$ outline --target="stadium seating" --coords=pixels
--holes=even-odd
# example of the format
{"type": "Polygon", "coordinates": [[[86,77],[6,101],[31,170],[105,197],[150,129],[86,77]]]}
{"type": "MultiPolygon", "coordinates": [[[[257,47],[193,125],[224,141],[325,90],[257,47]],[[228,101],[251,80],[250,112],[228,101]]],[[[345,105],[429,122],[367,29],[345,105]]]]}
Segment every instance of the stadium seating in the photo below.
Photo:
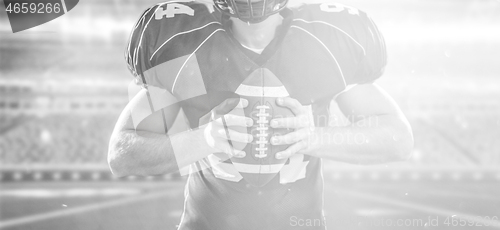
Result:
{"type": "MultiPolygon", "coordinates": [[[[1,157],[3,164],[47,164],[64,165],[73,164],[77,166],[83,164],[91,164],[106,165],[107,144],[116,118],[115,116],[91,116],[87,117],[83,116],[49,115],[50,116],[40,118],[32,117],[25,118],[23,122],[16,124],[16,126],[4,131],[0,137],[1,149],[1,157]]],[[[2,117],[2,120],[13,121],[15,118],[2,117]]]]}

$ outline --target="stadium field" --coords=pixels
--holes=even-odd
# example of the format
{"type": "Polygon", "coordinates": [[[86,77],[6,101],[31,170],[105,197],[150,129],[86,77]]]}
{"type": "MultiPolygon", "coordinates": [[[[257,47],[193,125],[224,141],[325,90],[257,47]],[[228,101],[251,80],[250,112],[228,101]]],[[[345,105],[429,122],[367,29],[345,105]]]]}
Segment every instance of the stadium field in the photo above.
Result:
{"type": "Polygon", "coordinates": [[[72,182],[43,182],[35,184],[2,184],[1,201],[1,216],[0,229],[31,229],[35,230],[48,229],[167,229],[174,229],[182,212],[183,182],[179,181],[171,182],[141,182],[137,183],[131,182],[102,182],[98,183],[72,182]]]}
{"type": "MultiPolygon", "coordinates": [[[[500,228],[500,197],[500,186],[498,174],[485,175],[480,178],[469,175],[459,178],[422,178],[407,176],[385,178],[367,177],[354,179],[358,174],[341,173],[340,175],[331,174],[325,178],[325,208],[326,222],[329,229],[494,229],[500,228]]],[[[12,230],[79,229],[133,230],[138,229],[174,229],[182,214],[184,178],[171,180],[155,181],[142,180],[138,181],[63,182],[3,183],[0,195],[1,212],[0,229],[12,230]]],[[[324,224],[318,220],[303,220],[290,217],[290,225],[304,229],[311,225],[324,224]]]]}

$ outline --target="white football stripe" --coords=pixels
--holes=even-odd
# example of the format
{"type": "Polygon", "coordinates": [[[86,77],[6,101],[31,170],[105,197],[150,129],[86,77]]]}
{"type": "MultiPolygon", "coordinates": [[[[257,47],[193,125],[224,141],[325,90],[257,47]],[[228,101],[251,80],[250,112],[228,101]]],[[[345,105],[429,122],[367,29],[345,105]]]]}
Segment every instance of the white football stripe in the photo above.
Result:
{"type": "Polygon", "coordinates": [[[280,171],[284,164],[285,163],[281,164],[261,165],[245,164],[233,162],[232,163],[237,170],[241,173],[263,174],[271,174],[280,172],[280,171]]]}
{"type": "Polygon", "coordinates": [[[253,86],[245,85],[241,84],[238,88],[235,93],[240,95],[242,96],[263,97],[287,97],[290,95],[289,94],[284,86],[276,87],[267,87],[253,86]]]}

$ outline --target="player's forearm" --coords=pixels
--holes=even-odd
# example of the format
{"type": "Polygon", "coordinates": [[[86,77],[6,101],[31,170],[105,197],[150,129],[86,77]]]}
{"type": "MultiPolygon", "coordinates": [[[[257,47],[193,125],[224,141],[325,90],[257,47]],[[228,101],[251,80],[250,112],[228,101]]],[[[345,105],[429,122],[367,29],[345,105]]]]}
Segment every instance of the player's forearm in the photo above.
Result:
{"type": "Polygon", "coordinates": [[[113,173],[118,176],[137,175],[155,175],[176,172],[181,168],[201,159],[210,153],[210,150],[204,142],[201,130],[189,131],[168,136],[167,135],[141,131],[127,130],[118,133],[111,138],[108,156],[109,165],[113,173]]]}
{"type": "Polygon", "coordinates": [[[410,126],[407,123],[405,119],[390,115],[384,115],[380,116],[373,116],[364,120],[359,121],[346,127],[324,127],[315,129],[316,137],[312,142],[315,150],[306,154],[310,154],[316,156],[345,162],[361,164],[372,164],[403,160],[407,159],[413,147],[413,139],[410,126]]]}

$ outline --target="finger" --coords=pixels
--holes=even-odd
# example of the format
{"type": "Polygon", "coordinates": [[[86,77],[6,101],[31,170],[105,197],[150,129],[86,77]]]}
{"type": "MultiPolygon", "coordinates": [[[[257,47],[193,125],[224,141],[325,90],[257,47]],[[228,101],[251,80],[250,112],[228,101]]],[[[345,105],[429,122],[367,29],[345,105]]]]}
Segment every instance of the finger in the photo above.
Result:
{"type": "Polygon", "coordinates": [[[243,98],[240,98],[240,100],[236,108],[241,108],[239,109],[246,108],[248,105],[248,100],[243,98]]]}
{"type": "Polygon", "coordinates": [[[233,151],[227,155],[231,156],[230,157],[238,158],[240,159],[245,157],[246,155],[247,154],[243,151],[239,150],[237,150],[233,148],[233,151]]]}
{"type": "Polygon", "coordinates": [[[238,98],[228,98],[212,109],[213,115],[218,117],[228,113],[232,110],[237,107],[240,101],[240,99],[238,98]]]}
{"type": "Polygon", "coordinates": [[[221,115],[229,113],[232,110],[236,108],[244,108],[248,106],[248,100],[243,98],[228,98],[215,107],[213,110],[215,113],[221,115]]]}
{"type": "Polygon", "coordinates": [[[286,107],[290,109],[293,113],[297,115],[302,113],[301,112],[302,104],[297,100],[293,98],[287,97],[283,97],[285,98],[278,98],[276,99],[276,103],[280,106],[286,107]]]}
{"type": "Polygon", "coordinates": [[[231,114],[227,114],[223,116],[222,116],[214,121],[219,125],[224,125],[228,127],[236,126],[245,127],[250,127],[253,125],[253,121],[251,118],[237,115],[231,114]]]}
{"type": "Polygon", "coordinates": [[[275,159],[286,159],[292,156],[292,155],[305,148],[306,146],[305,142],[303,142],[302,141],[294,144],[287,148],[286,150],[276,153],[275,157],[277,158],[275,159]]]}
{"type": "Polygon", "coordinates": [[[285,128],[298,129],[300,128],[312,126],[311,121],[307,116],[299,116],[295,117],[291,117],[277,118],[271,120],[270,125],[273,128],[285,128]]]}
{"type": "Polygon", "coordinates": [[[217,133],[213,134],[214,136],[215,137],[230,141],[235,141],[245,143],[251,143],[253,140],[253,136],[249,134],[245,133],[241,133],[234,130],[223,128],[219,128],[218,130],[217,128],[217,133]]]}
{"type": "Polygon", "coordinates": [[[240,159],[245,157],[246,155],[247,154],[243,151],[234,149],[235,148],[229,148],[226,152],[227,155],[231,158],[238,158],[240,159]]]}
{"type": "Polygon", "coordinates": [[[225,153],[230,157],[242,158],[245,157],[246,153],[240,150],[234,149],[234,148],[231,143],[231,141],[218,137],[217,136],[213,134],[214,130],[223,129],[225,128],[222,128],[218,127],[211,123],[211,124],[206,125],[204,129],[204,133],[205,139],[210,147],[214,148],[214,151],[221,151],[225,153]]]}
{"type": "Polygon", "coordinates": [[[296,124],[298,123],[297,121],[297,117],[286,117],[282,118],[275,118],[270,121],[270,126],[273,128],[295,128],[296,124]]]}
{"type": "Polygon", "coordinates": [[[231,114],[226,114],[224,117],[225,121],[227,126],[237,126],[250,127],[253,125],[253,121],[251,118],[243,116],[231,114]]]}
{"type": "Polygon", "coordinates": [[[242,158],[246,156],[246,153],[243,151],[235,149],[227,142],[229,141],[219,138],[215,138],[215,144],[214,148],[215,148],[227,154],[229,157],[242,158]]]}
{"type": "Polygon", "coordinates": [[[299,130],[280,136],[273,136],[271,139],[271,144],[274,145],[279,145],[292,144],[306,139],[309,137],[310,133],[309,129],[299,129],[299,130]]]}

